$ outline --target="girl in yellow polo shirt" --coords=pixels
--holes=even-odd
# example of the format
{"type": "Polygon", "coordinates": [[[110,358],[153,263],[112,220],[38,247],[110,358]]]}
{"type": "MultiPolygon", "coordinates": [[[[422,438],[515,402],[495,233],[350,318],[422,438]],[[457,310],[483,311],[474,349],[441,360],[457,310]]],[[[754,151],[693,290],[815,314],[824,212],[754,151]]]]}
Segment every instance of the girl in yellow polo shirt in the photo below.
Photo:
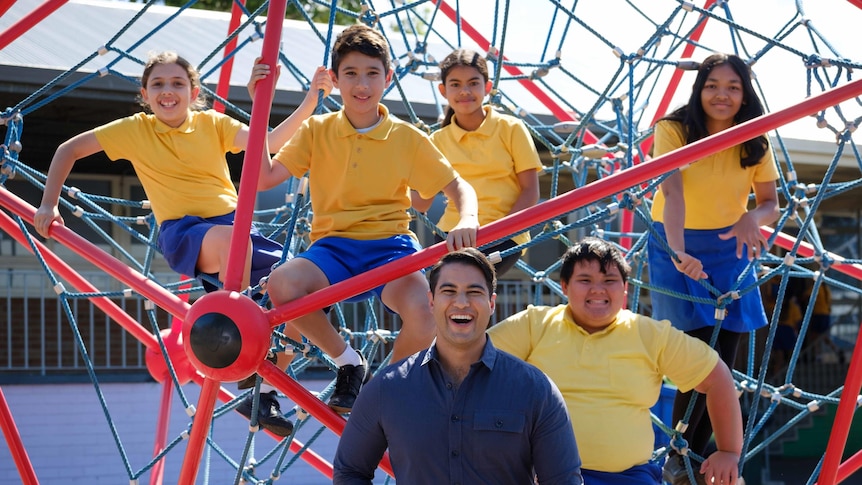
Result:
{"type": "MultiPolygon", "coordinates": [[[[695,297],[714,299],[697,280],[704,278],[722,293],[732,289],[752,259],[768,249],[766,240],[760,233],[759,226],[774,222],[778,215],[776,185],[778,174],[767,136],[762,135],[738,145],[706,157],[670,175],[661,185],[651,208],[655,232],[649,236],[649,275],[652,285],[695,297]],[[676,258],[671,257],[660,242],[665,238],[676,258]],[[753,189],[756,202],[749,211],[749,196],[753,189]]],[[[700,64],[689,102],[656,123],[654,138],[654,156],[661,155],[759,116],[765,111],[753,87],[749,66],[736,55],[713,54],[700,64]]],[[[727,306],[715,348],[728,367],[733,367],[741,334],[765,326],[767,322],[759,291],[750,291],[727,306]]],[[[715,306],[697,303],[656,292],[652,292],[653,318],[670,320],[674,326],[708,343],[716,322],[715,306]]],[[[684,436],[692,451],[704,457],[713,426],[705,412],[705,402],[702,397],[697,400],[684,436]]],[[[688,483],[681,457],[672,451],[665,467],[665,480],[672,483],[688,483]]],[[[684,416],[692,393],[678,394],[674,402],[673,423],[679,422],[684,416]]],[[[748,287],[754,284],[756,277],[753,271],[747,271],[740,286],[748,287]]]]}
{"type": "MultiPolygon", "coordinates": [[[[440,64],[442,83],[437,87],[449,104],[440,130],[431,135],[432,140],[460,175],[476,190],[479,206],[479,223],[484,225],[536,204],[539,196],[538,171],[542,170],[542,165],[530,134],[521,120],[515,117],[497,112],[490,106],[483,106],[483,100],[492,88],[486,60],[476,52],[466,49],[457,49],[448,55],[440,64]]],[[[505,251],[530,241],[529,233],[525,232],[482,250],[486,254],[505,251]]],[[[450,203],[437,225],[444,231],[450,231],[459,221],[458,211],[450,203]]],[[[501,276],[515,265],[522,252],[516,251],[495,264],[497,275],[501,276]]],[[[431,204],[431,200],[420,200],[414,192],[414,208],[424,212],[431,204]]]]}
{"type": "MultiPolygon", "coordinates": [[[[238,196],[225,157],[227,152],[237,153],[245,149],[249,138],[249,126],[216,110],[205,110],[206,100],[202,95],[199,73],[188,61],[174,52],[167,51],[151,55],[141,75],[140,103],[146,111],[111,122],[80,134],[61,144],[55,152],[47,176],[41,204],[34,217],[36,231],[47,239],[51,223],[64,223],[58,209],[58,200],[64,183],[76,161],[102,151],[111,160],[125,159],[131,162],[148,198],[159,229],[158,244],[167,263],[176,272],[193,277],[208,276],[222,281],[228,254],[238,196]]],[[[303,120],[312,114],[316,106],[318,89],[323,89],[326,95],[331,91],[332,83],[325,69],[320,66],[315,75],[312,86],[299,108],[268,134],[269,147],[279,147],[288,141],[303,120]]],[[[250,236],[250,247],[242,285],[257,284],[282,257],[282,245],[264,236],[253,226],[250,236]]],[[[259,422],[263,427],[280,436],[290,436],[293,426],[281,413],[273,388],[264,383],[260,391],[259,422]]],[[[269,74],[269,67],[255,62],[249,86],[269,74]]],[[[250,394],[236,409],[247,417],[251,416],[252,398],[250,394]]],[[[213,291],[219,287],[202,278],[205,291],[213,291]]]]}

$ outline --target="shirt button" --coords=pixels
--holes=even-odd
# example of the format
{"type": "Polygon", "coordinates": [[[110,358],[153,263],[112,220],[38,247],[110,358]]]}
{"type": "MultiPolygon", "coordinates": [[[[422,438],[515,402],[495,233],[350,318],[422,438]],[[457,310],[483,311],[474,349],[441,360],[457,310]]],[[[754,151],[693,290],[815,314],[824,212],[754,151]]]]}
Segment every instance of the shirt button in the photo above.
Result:
{"type": "Polygon", "coordinates": [[[453,415],[451,419],[452,419],[452,422],[459,422],[460,420],[459,416],[455,415],[453,415]]]}
{"type": "Polygon", "coordinates": [[[457,450],[453,450],[452,452],[452,456],[455,457],[459,456],[459,451],[457,450]]]}
{"type": "Polygon", "coordinates": [[[503,422],[500,420],[499,420],[495,422],[495,427],[497,428],[501,428],[503,426],[503,422]]]}
{"type": "Polygon", "coordinates": [[[447,383],[446,385],[447,389],[452,389],[453,385],[452,387],[452,383],[447,383]]]}

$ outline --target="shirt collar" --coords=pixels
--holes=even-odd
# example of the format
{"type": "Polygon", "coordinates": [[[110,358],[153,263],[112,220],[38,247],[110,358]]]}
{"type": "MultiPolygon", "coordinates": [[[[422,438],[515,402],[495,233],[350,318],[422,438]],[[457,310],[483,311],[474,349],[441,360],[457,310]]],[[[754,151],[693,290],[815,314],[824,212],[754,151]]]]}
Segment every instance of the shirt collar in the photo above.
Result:
{"type": "MultiPolygon", "coordinates": [[[[486,366],[489,370],[493,370],[499,351],[492,345],[491,339],[486,337],[486,341],[479,362],[486,366]]],[[[436,343],[436,338],[426,352],[420,366],[424,366],[432,360],[440,364],[436,343]]]]}
{"type": "Polygon", "coordinates": [[[160,134],[173,132],[184,133],[190,133],[194,132],[194,122],[193,122],[197,115],[197,111],[192,111],[182,124],[178,127],[174,128],[166,124],[153,115],[155,122],[155,131],[160,134]]]}
{"type": "MultiPolygon", "coordinates": [[[[375,128],[368,132],[362,135],[375,140],[386,140],[394,125],[387,107],[379,103],[378,107],[382,120],[375,128]]],[[[338,111],[336,115],[337,119],[337,130],[336,132],[338,137],[345,137],[354,136],[358,133],[347,118],[342,109],[338,111]]]]}
{"type": "Polygon", "coordinates": [[[469,134],[478,134],[489,138],[492,134],[494,125],[496,124],[496,119],[499,115],[490,105],[486,105],[482,107],[485,112],[485,117],[483,121],[477,129],[473,131],[469,131],[465,130],[456,123],[457,115],[453,115],[451,122],[447,127],[451,129],[456,140],[461,141],[463,137],[469,134]]]}
{"type": "Polygon", "coordinates": [[[576,328],[577,331],[586,336],[597,336],[607,334],[613,331],[618,325],[620,321],[620,314],[618,313],[614,321],[601,331],[591,334],[575,322],[571,309],[568,304],[566,304],[565,313],[565,320],[569,323],[576,328]]]}

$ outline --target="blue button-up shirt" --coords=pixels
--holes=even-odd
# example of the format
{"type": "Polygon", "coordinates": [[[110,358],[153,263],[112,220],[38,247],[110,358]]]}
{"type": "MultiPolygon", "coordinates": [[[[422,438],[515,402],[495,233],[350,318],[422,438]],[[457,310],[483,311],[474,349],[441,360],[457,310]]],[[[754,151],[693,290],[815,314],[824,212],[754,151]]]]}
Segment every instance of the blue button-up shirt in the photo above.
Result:
{"type": "Polygon", "coordinates": [[[534,475],[540,484],[582,484],[579,455],[565,403],[558,388],[537,368],[497,349],[487,340],[480,361],[474,363],[464,381],[457,387],[443,372],[435,345],[384,369],[365,386],[358,397],[338,446],[334,462],[334,484],[370,484],[377,466],[388,446],[396,481],[411,485],[477,485],[534,484],[534,475]]]}

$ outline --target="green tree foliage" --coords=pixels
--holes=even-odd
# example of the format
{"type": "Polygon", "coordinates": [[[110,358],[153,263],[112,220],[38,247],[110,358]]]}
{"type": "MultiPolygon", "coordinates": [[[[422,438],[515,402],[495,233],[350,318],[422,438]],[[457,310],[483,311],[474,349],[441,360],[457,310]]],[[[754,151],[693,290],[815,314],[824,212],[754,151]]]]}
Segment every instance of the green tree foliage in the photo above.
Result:
{"type": "MultiPolygon", "coordinates": [[[[328,23],[331,9],[326,5],[309,2],[304,2],[303,7],[314,22],[328,23]]],[[[234,0],[199,0],[191,7],[200,9],[222,11],[230,11],[233,5],[234,0]]],[[[287,19],[305,20],[305,15],[299,10],[294,2],[288,0],[286,12],[287,19]]],[[[360,13],[361,9],[361,0],[338,0],[337,5],[342,9],[360,13]]],[[[345,25],[355,23],[354,17],[338,12],[335,19],[336,24],[345,25]]],[[[263,4],[265,0],[248,0],[244,3],[249,11],[253,12],[263,4]]],[[[188,0],[165,0],[165,4],[169,6],[184,6],[188,0]]]]}

